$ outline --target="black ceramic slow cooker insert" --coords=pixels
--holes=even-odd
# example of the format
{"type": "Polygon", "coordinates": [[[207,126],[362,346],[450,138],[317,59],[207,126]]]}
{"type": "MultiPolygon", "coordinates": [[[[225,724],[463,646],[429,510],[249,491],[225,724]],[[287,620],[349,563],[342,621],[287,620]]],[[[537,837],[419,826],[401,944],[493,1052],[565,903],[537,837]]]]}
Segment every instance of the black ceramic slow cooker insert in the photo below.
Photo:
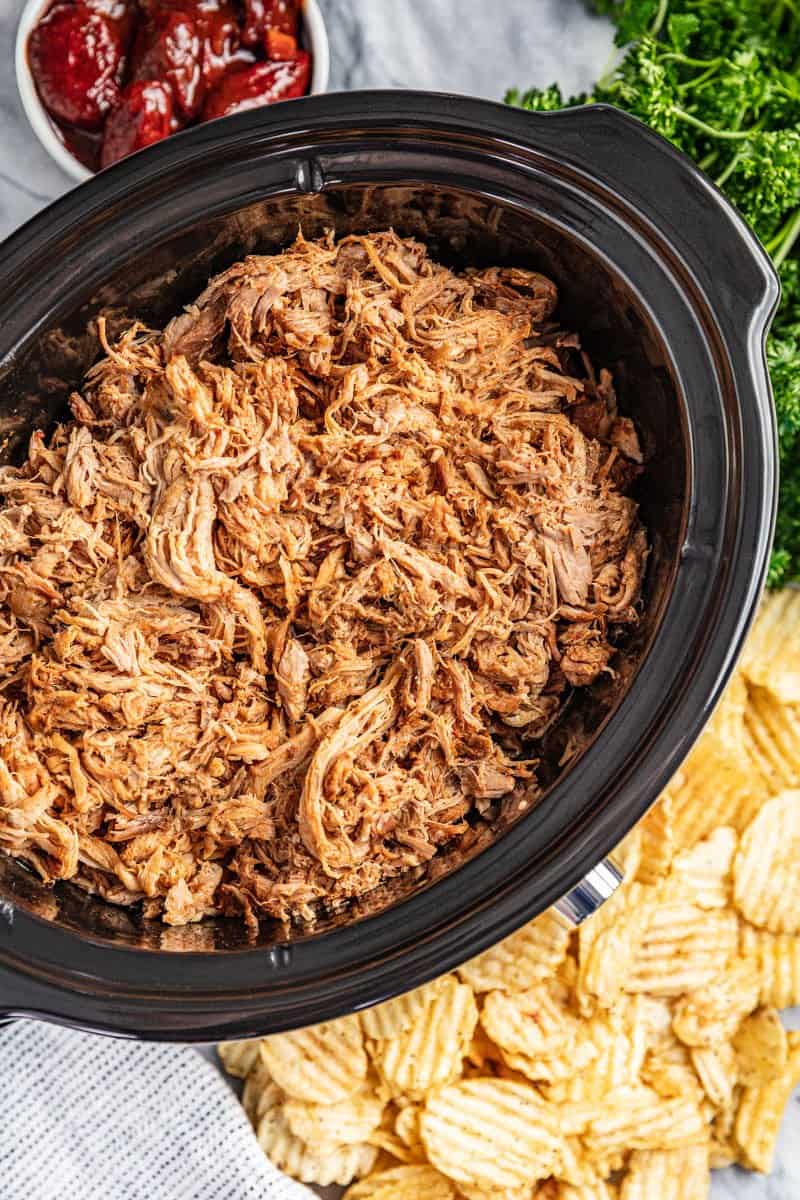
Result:
{"type": "Polygon", "coordinates": [[[105,310],[162,323],[202,289],[208,277],[248,253],[281,249],[302,225],[305,236],[386,228],[425,239],[435,257],[455,266],[509,263],[539,268],[560,284],[562,322],[579,330],[593,360],[614,370],[622,410],[635,418],[649,459],[638,498],[653,546],[647,574],[645,616],[619,661],[616,684],[593,690],[570,717],[580,723],[585,744],[577,759],[558,771],[541,802],[509,827],[484,830],[468,852],[458,847],[312,933],[266,924],[254,943],[236,921],[217,920],[174,931],[64,885],[48,891],[22,866],[0,855],[0,1013],[37,1015],[118,1034],[185,1040],[255,1035],[330,1018],[415,986],[486,948],[574,889],[646,811],[701,731],[737,658],[763,583],[775,510],[776,436],[762,343],[779,289],[768,260],[742,221],[703,175],[670,145],[625,114],[603,105],[535,115],[476,100],[418,93],[376,92],[310,98],[204,125],[154,147],[85,183],[20,230],[0,250],[0,418],[7,455],[17,454],[33,428],[51,423],[97,350],[84,332],[90,317],[105,310]]]}

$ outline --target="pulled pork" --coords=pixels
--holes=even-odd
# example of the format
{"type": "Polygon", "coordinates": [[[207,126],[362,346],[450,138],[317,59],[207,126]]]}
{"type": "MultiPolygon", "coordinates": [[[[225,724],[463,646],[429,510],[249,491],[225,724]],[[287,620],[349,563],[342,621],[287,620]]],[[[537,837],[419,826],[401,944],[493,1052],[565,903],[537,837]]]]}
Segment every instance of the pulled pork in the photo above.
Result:
{"type": "Polygon", "coordinates": [[[429,859],[469,828],[469,817],[510,804],[521,810],[537,797],[535,741],[558,714],[570,689],[611,670],[613,631],[636,620],[646,543],[628,488],[642,458],[632,422],[618,416],[610,376],[580,357],[577,339],[552,323],[557,289],[541,275],[519,268],[453,272],[431,260],[423,246],[388,233],[296,243],[282,255],[248,258],[212,281],[197,303],[160,332],[133,325],[106,351],[71,402],[73,420],[31,440],[26,463],[0,471],[0,847],[32,864],[45,880],[70,879],[120,905],[144,901],[144,912],[177,926],[216,912],[303,921],[429,859]]]}

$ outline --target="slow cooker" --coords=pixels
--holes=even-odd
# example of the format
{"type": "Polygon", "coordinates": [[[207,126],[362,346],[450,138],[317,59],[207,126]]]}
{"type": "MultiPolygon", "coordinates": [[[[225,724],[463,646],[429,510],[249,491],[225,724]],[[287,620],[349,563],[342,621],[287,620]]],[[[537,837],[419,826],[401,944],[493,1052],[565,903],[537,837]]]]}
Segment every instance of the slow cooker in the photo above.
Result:
{"type": "Polygon", "coordinates": [[[641,623],[618,656],[615,677],[577,700],[567,715],[580,752],[563,765],[557,729],[546,748],[550,771],[542,801],[514,822],[473,830],[471,838],[348,910],[327,915],[313,931],[265,923],[254,940],[232,919],[172,930],[64,884],[48,890],[15,860],[0,856],[0,1014],[37,1016],[114,1034],[174,1040],[205,1040],[257,1035],[325,1020],[412,988],[488,947],[554,903],[567,919],[580,920],[612,891],[619,877],[605,857],[649,807],[696,740],[731,673],[762,589],[770,548],[776,488],[776,434],[764,354],[764,337],[779,291],[769,260],[740,218],[703,174],[675,149],[634,119],[603,104],[538,115],[463,97],[402,91],[316,96],[202,125],[143,152],[90,180],[41,213],[0,247],[0,424],[5,458],[17,455],[33,429],[51,425],[98,350],[86,326],[100,312],[162,323],[202,289],[208,277],[248,253],[280,250],[295,235],[394,229],[424,240],[440,260],[455,266],[510,263],[541,269],[559,283],[564,324],[581,330],[587,351],[615,374],[622,410],[637,421],[648,461],[637,495],[652,544],[641,623]]]}

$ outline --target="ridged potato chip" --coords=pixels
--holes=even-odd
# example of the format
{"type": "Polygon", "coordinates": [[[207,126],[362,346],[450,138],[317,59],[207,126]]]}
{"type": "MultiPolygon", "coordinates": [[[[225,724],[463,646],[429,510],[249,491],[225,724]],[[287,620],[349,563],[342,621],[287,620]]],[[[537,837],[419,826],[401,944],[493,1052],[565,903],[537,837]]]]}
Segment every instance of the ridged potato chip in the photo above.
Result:
{"type": "Polygon", "coordinates": [[[408,1029],[433,999],[442,986],[444,980],[438,979],[413,991],[397,997],[373,1008],[362,1011],[360,1017],[363,1030],[366,1036],[377,1040],[387,1039],[408,1029]]]}
{"type": "Polygon", "coordinates": [[[785,1108],[793,1089],[800,1080],[800,1034],[789,1033],[788,1037],[789,1051],[787,1063],[782,1072],[759,1087],[743,1087],[736,1117],[734,1136],[740,1152],[740,1161],[752,1170],[768,1172],[772,1169],[776,1143],[785,1108]]]}
{"type": "Polygon", "coordinates": [[[600,1184],[603,1180],[603,1173],[599,1170],[596,1162],[589,1161],[585,1155],[583,1144],[578,1136],[564,1137],[564,1148],[558,1172],[558,1179],[560,1183],[569,1185],[576,1189],[586,1188],[600,1184]]]}
{"type": "Polygon", "coordinates": [[[755,687],[750,690],[748,707],[745,718],[748,752],[755,768],[766,784],[770,792],[775,793],[800,786],[800,705],[787,706],[777,701],[772,693],[764,689],[755,687]]]}
{"type": "Polygon", "coordinates": [[[596,1006],[608,1009],[618,1000],[641,947],[646,932],[655,913],[659,892],[657,888],[634,883],[624,885],[590,918],[579,929],[579,973],[577,991],[581,1011],[590,1016],[596,1006]]]}
{"type": "Polygon", "coordinates": [[[490,1039],[503,1050],[530,1058],[549,1058],[562,1052],[575,1039],[577,1023],[551,986],[544,984],[513,995],[497,991],[488,993],[484,999],[480,1021],[490,1039]]]}
{"type": "Polygon", "coordinates": [[[408,1104],[393,1116],[389,1127],[376,1130],[368,1139],[371,1144],[378,1146],[403,1163],[413,1164],[424,1163],[427,1157],[419,1135],[419,1106],[412,1104],[408,1104]]]}
{"type": "MultiPolygon", "coordinates": [[[[629,1078],[640,1070],[646,1053],[655,1040],[654,1027],[654,1006],[659,1003],[665,1004],[669,1010],[670,1001],[646,996],[642,994],[625,994],[608,1017],[610,1027],[618,1033],[623,1032],[629,1040],[629,1051],[623,1057],[629,1072],[629,1078]]],[[[619,1078],[623,1063],[618,1059],[616,1065],[617,1077],[610,1073],[609,1078],[619,1078]]],[[[659,1012],[659,1020],[663,1018],[663,1013],[659,1012]]]]}
{"type": "Polygon", "coordinates": [[[769,690],[782,704],[800,704],[800,652],[797,639],[790,634],[800,626],[800,590],[787,588],[765,594],[760,605],[757,619],[749,635],[740,664],[741,673],[752,683],[769,690]]]}
{"type": "Polygon", "coordinates": [[[551,1102],[564,1103],[599,1102],[618,1088],[636,1079],[641,1068],[646,1050],[646,1027],[643,1017],[625,1020],[623,1013],[634,1014],[639,1011],[637,1003],[626,996],[624,1006],[615,1014],[602,1014],[584,1022],[574,1042],[566,1076],[561,1083],[556,1082],[546,1090],[547,1097],[551,1102]]]}
{"type": "Polygon", "coordinates": [[[709,1152],[707,1143],[700,1144],[669,1150],[635,1151],[630,1158],[627,1171],[621,1186],[620,1200],[708,1200],[710,1185],[709,1152]]]}
{"type": "Polygon", "coordinates": [[[567,1087],[576,1074],[583,1071],[596,1056],[596,1049],[584,1039],[579,1039],[573,1044],[567,1044],[560,1052],[548,1057],[530,1057],[508,1051],[502,1051],[502,1063],[498,1068],[498,1072],[502,1077],[511,1078],[521,1075],[527,1080],[544,1085],[562,1085],[567,1087]]]}
{"type": "Polygon", "coordinates": [[[303,1101],[288,1099],[284,1102],[283,1109],[292,1133],[313,1147],[320,1154],[335,1150],[338,1146],[366,1142],[380,1124],[384,1106],[379,1098],[365,1093],[347,1098],[328,1105],[313,1104],[303,1101]]]}
{"type": "Polygon", "coordinates": [[[709,1161],[712,1169],[726,1167],[738,1162],[739,1152],[733,1137],[733,1133],[738,1097],[738,1093],[734,1100],[734,1105],[726,1109],[718,1110],[713,1119],[710,1126],[709,1161]]]}
{"type": "Polygon", "coordinates": [[[691,1050],[691,1057],[694,1068],[708,1098],[715,1109],[728,1109],[733,1105],[734,1091],[738,1081],[737,1057],[730,1043],[722,1042],[716,1045],[708,1047],[696,1047],[691,1050]]]}
{"type": "Polygon", "coordinates": [[[296,1031],[263,1038],[260,1049],[262,1060],[276,1082],[290,1097],[315,1103],[329,1104],[352,1095],[360,1090],[366,1078],[368,1064],[358,1017],[354,1016],[296,1031]]]}
{"type": "Polygon", "coordinates": [[[768,794],[766,784],[755,772],[746,748],[746,738],[744,734],[736,763],[717,747],[711,750],[700,742],[688,759],[673,795],[673,835],[678,846],[689,849],[708,836],[719,826],[730,827],[741,833],[757,813],[768,794]]]}
{"type": "Polygon", "coordinates": [[[688,1048],[676,1042],[671,1046],[648,1054],[641,1071],[641,1082],[649,1086],[664,1099],[691,1098],[698,1106],[702,1103],[705,1093],[694,1066],[688,1048]]]}
{"type": "Polygon", "coordinates": [[[733,754],[740,748],[742,727],[747,708],[748,692],[745,677],[741,672],[737,672],[730,680],[715,710],[702,735],[700,740],[713,741],[720,750],[733,754]]]}
{"type": "Polygon", "coordinates": [[[734,961],[716,978],[703,986],[685,994],[677,1001],[673,1021],[673,1029],[677,1037],[690,1047],[706,1047],[730,1039],[745,1016],[756,1008],[759,1000],[761,981],[758,961],[753,958],[734,961]]]}
{"type": "Polygon", "coordinates": [[[784,792],[766,802],[743,834],[734,862],[734,901],[740,912],[751,924],[774,933],[798,933],[800,927],[800,790],[784,792]]]}
{"type": "Polygon", "coordinates": [[[252,1124],[256,1127],[265,1113],[283,1100],[284,1094],[281,1088],[275,1083],[265,1065],[260,1059],[246,1078],[242,1094],[242,1105],[252,1124]]]}
{"type": "Polygon", "coordinates": [[[462,1081],[439,1089],[428,1098],[420,1118],[420,1133],[430,1161],[442,1172],[457,1182],[485,1189],[519,1187],[554,1174],[559,1167],[563,1152],[563,1139],[558,1131],[558,1112],[546,1105],[532,1087],[506,1080],[485,1078],[462,1081]]]}
{"type": "Polygon", "coordinates": [[[380,1074],[392,1091],[416,1099],[422,1098],[431,1088],[447,1083],[458,1076],[478,1020],[478,1012],[472,990],[451,976],[446,978],[431,1002],[417,1017],[413,1025],[392,1039],[374,1044],[373,1058],[380,1074]]]}
{"type": "Polygon", "coordinates": [[[706,1121],[700,1108],[693,1098],[678,1097],[670,1099],[663,1098],[650,1088],[639,1084],[621,1088],[609,1098],[606,1111],[591,1121],[583,1138],[589,1157],[607,1157],[616,1152],[622,1153],[634,1149],[667,1149],[706,1141],[708,1136],[706,1121]]]}
{"type": "Polygon", "coordinates": [[[566,956],[570,935],[569,929],[554,912],[550,910],[494,947],[466,963],[457,970],[460,978],[477,992],[497,990],[522,991],[549,977],[566,956]]]}
{"type": "Polygon", "coordinates": [[[260,1146],[276,1166],[302,1182],[324,1186],[335,1184],[343,1185],[370,1173],[379,1154],[377,1148],[366,1144],[357,1144],[327,1149],[323,1152],[311,1147],[292,1133],[284,1110],[279,1105],[265,1113],[258,1126],[257,1137],[260,1146]]]}
{"type": "Polygon", "coordinates": [[[726,967],[738,944],[738,922],[736,913],[731,910],[705,910],[678,895],[675,899],[665,900],[653,910],[633,963],[623,984],[628,992],[646,992],[656,996],[674,996],[700,987],[709,982],[726,967]]]}
{"type": "Polygon", "coordinates": [[[428,1164],[393,1167],[368,1176],[348,1189],[342,1200],[457,1200],[458,1193],[453,1183],[428,1164]]]}
{"type": "Polygon", "coordinates": [[[642,845],[641,823],[633,828],[613,850],[613,861],[615,866],[620,872],[624,881],[633,882],[637,877],[641,861],[642,845]]]}
{"type": "Polygon", "coordinates": [[[584,1134],[592,1120],[603,1112],[605,1097],[601,1101],[593,1099],[560,1100],[553,1095],[554,1088],[541,1088],[542,1093],[547,1102],[558,1108],[559,1128],[564,1137],[580,1136],[584,1134]]]}
{"type": "Polygon", "coordinates": [[[668,874],[676,848],[672,828],[672,798],[668,790],[656,802],[639,825],[640,835],[640,857],[636,877],[639,882],[653,885],[668,874]]]}
{"type": "Polygon", "coordinates": [[[396,1132],[399,1137],[409,1149],[423,1151],[420,1135],[419,1126],[421,1107],[415,1104],[408,1104],[397,1113],[394,1126],[396,1132]]]}
{"type": "Polygon", "coordinates": [[[738,1161],[738,1150],[732,1142],[722,1142],[712,1137],[709,1146],[709,1164],[712,1170],[720,1170],[736,1165],[738,1161]]]}
{"type": "Polygon", "coordinates": [[[385,1169],[388,1164],[393,1166],[399,1163],[411,1165],[425,1163],[425,1153],[414,1154],[392,1130],[379,1127],[368,1136],[367,1142],[388,1156],[387,1164],[376,1163],[377,1170],[385,1169]]]}
{"type": "Polygon", "coordinates": [[[731,826],[720,826],[689,850],[685,850],[676,856],[672,864],[671,875],[679,887],[683,887],[695,904],[704,909],[725,908],[730,902],[732,887],[732,865],[738,842],[738,835],[731,826]]]}
{"type": "Polygon", "coordinates": [[[745,721],[747,687],[741,675],[734,675],[711,720],[678,774],[665,790],[671,799],[672,834],[677,848],[690,848],[720,826],[731,826],[739,832],[746,827],[768,794],[764,781],[754,774],[752,762],[747,752],[745,721]]]}
{"type": "Polygon", "coordinates": [[[259,1061],[259,1055],[260,1039],[250,1039],[246,1040],[221,1042],[217,1047],[217,1052],[226,1072],[234,1077],[245,1078],[259,1061]]]}
{"type": "Polygon", "coordinates": [[[800,1004],[800,935],[790,935],[772,934],[742,922],[740,953],[755,958],[759,964],[761,984],[761,1004],[784,1008],[800,1004]]]}
{"type": "Polygon", "coordinates": [[[743,1085],[756,1087],[766,1084],[784,1071],[788,1060],[788,1037],[777,1010],[771,1007],[762,1007],[742,1022],[733,1039],[732,1046],[736,1055],[738,1076],[743,1085]]]}
{"type": "Polygon", "coordinates": [[[465,1056],[467,1062],[484,1073],[492,1073],[488,1068],[489,1064],[501,1062],[502,1057],[499,1047],[490,1039],[480,1024],[479,1024],[474,1033],[465,1056]]]}
{"type": "Polygon", "coordinates": [[[639,1004],[640,1019],[644,1029],[645,1042],[647,1050],[655,1050],[672,1045],[675,1039],[672,1027],[672,1022],[674,1014],[675,999],[667,997],[652,997],[640,992],[637,997],[639,1004]]]}

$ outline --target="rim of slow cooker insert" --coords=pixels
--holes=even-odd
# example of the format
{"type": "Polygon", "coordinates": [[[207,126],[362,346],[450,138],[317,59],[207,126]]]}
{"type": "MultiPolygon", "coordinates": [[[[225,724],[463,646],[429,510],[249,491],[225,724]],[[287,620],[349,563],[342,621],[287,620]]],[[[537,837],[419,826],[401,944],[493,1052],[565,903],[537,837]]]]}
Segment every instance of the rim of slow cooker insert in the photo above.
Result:
{"type": "MultiPolygon", "coordinates": [[[[718,491],[692,503],[681,561],[657,632],[632,683],[593,743],[534,811],[473,860],[383,912],[342,928],[270,948],[181,953],[114,944],[64,928],[17,907],[0,927],[0,1007],[120,1033],[191,1039],[252,1034],[316,1021],[387,998],[440,973],[505,936],[572,887],[642,815],[695,740],[731,672],[763,582],[774,513],[775,433],[762,341],[778,290],[770,264],[741,220],[690,162],[634,119],[602,105],[536,116],[462,97],[392,92],[332,96],[292,102],[271,113],[250,113],[187,132],[102,174],[36,218],[0,250],[0,312],[25,288],[41,297],[50,287],[91,286],[93,275],[79,264],[116,227],[115,261],[138,243],[155,207],[170,205],[169,235],[198,220],[189,197],[163,199],[168,178],[200,172],[213,159],[218,180],[204,187],[204,220],[274,195],[380,181],[459,187],[457,174],[434,180],[444,163],[470,165],[474,192],[530,208],[531,202],[498,178],[511,164],[521,179],[557,179],[566,200],[619,227],[626,253],[657,266],[682,303],[682,316],[703,324],[702,344],[722,389],[739,396],[738,414],[726,413],[726,461],[712,462],[689,428],[694,480],[718,485],[718,491]],[[685,233],[688,206],[693,219],[747,251],[736,264],[704,260],[685,233]],[[597,156],[627,145],[649,159],[632,184],[607,159],[600,174],[595,171],[597,156]],[[659,640],[669,621],[693,631],[681,656],[668,655],[659,640]],[[636,758],[624,775],[608,764],[637,732],[636,758]],[[727,349],[731,346],[744,349],[748,377],[732,379],[727,349]],[[680,204],[649,194],[664,173],[672,179],[680,204]],[[430,168],[397,178],[406,158],[429,156],[430,168]],[[531,872],[529,845],[551,840],[531,872]],[[682,675],[684,687],[677,697],[662,680],[682,675]],[[591,815],[574,797],[589,792],[595,797],[591,815]],[[713,557],[714,521],[725,552],[713,557]],[[57,262],[46,262],[53,244],[61,246],[57,262]]],[[[14,311],[0,334],[0,353],[13,359],[37,329],[14,311]]],[[[592,220],[579,235],[591,243],[592,220]]]]}

